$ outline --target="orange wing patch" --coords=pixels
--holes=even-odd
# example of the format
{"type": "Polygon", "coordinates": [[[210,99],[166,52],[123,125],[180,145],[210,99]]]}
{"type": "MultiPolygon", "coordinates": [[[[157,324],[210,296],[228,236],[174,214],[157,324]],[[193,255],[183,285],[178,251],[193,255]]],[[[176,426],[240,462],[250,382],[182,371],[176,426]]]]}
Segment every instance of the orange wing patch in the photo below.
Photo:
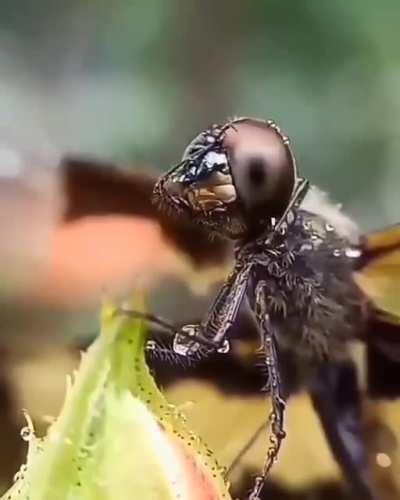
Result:
{"type": "Polygon", "coordinates": [[[400,324],[400,223],[387,229],[368,234],[362,239],[362,247],[363,253],[360,268],[355,272],[354,277],[356,282],[378,310],[383,313],[385,320],[396,324],[400,324]]]}

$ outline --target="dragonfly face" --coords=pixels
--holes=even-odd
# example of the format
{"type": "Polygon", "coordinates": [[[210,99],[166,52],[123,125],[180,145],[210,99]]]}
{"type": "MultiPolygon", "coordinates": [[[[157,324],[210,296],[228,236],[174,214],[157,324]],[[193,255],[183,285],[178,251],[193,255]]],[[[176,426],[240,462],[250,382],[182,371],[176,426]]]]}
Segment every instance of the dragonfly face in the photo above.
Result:
{"type": "Polygon", "coordinates": [[[185,150],[181,163],[162,177],[155,187],[154,196],[156,203],[162,203],[176,213],[185,213],[193,220],[224,236],[236,239],[245,237],[250,233],[256,233],[270,224],[272,220],[281,217],[290,202],[296,182],[296,170],[295,161],[287,139],[273,122],[244,118],[228,122],[223,125],[215,125],[198,135],[185,150]]]}

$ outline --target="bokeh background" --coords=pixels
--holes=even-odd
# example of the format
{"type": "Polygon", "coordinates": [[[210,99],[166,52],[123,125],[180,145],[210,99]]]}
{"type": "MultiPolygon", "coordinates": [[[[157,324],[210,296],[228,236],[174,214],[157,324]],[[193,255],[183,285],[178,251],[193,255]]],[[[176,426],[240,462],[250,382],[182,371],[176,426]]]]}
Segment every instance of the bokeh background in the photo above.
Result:
{"type": "MultiPolygon", "coordinates": [[[[2,0],[0,4],[0,241],[0,344],[2,388],[0,471],[3,485],[9,481],[24,449],[18,437],[22,407],[26,407],[36,420],[38,428],[45,428],[47,415],[56,413],[63,396],[65,375],[76,365],[79,356],[73,339],[90,336],[96,324],[93,300],[90,307],[28,300],[22,292],[27,281],[32,285],[32,270],[48,251],[49,226],[58,205],[53,176],[30,178],[30,187],[39,201],[33,208],[14,188],[15,179],[40,166],[57,173],[58,158],[67,153],[92,156],[116,162],[163,170],[178,159],[187,142],[203,128],[228,117],[245,115],[276,119],[292,139],[301,172],[343,204],[365,231],[400,220],[400,165],[400,47],[398,29],[400,6],[397,0],[362,0],[326,2],[311,0],[295,2],[269,1],[207,0],[88,1],[2,0]]],[[[327,493],[331,484],[339,482],[338,475],[305,399],[295,401],[291,434],[296,434],[296,419],[307,422],[311,437],[304,442],[298,437],[287,449],[287,459],[279,469],[277,482],[284,498],[316,498],[327,493]]],[[[369,409],[372,420],[384,423],[393,454],[390,464],[381,467],[386,498],[398,498],[400,414],[395,403],[390,406],[379,405],[369,409]]],[[[182,310],[176,298],[159,296],[158,305],[182,310]]],[[[205,299],[193,299],[187,314],[198,314],[204,309],[205,299]]],[[[201,428],[200,403],[194,413],[201,428]]]]}

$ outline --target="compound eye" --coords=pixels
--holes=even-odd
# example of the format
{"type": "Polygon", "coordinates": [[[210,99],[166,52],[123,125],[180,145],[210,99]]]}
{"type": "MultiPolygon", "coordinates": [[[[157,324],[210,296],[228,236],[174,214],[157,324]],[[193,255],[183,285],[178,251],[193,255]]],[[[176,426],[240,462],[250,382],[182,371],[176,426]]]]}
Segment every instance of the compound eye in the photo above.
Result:
{"type": "Polygon", "coordinates": [[[233,180],[239,197],[245,209],[249,214],[276,217],[281,216],[288,205],[294,188],[295,178],[295,169],[294,160],[290,151],[280,134],[266,123],[253,120],[246,120],[235,125],[234,129],[230,129],[225,136],[224,145],[227,149],[233,180]]]}

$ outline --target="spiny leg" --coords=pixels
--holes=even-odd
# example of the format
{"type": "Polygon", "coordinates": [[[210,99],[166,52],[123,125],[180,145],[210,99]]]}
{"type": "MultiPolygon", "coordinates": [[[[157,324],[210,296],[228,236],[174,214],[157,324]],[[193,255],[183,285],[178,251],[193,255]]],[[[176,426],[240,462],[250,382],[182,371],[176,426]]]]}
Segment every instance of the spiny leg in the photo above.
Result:
{"type": "MultiPolygon", "coordinates": [[[[119,309],[119,313],[147,321],[158,327],[160,332],[172,341],[172,349],[175,354],[186,357],[196,356],[203,357],[215,352],[226,353],[230,350],[230,344],[226,337],[229,329],[235,321],[244,299],[252,265],[245,262],[239,262],[235,267],[226,281],[222,286],[207,315],[205,321],[200,324],[185,325],[180,328],[154,315],[134,310],[119,309]]],[[[163,346],[156,340],[152,340],[147,343],[147,349],[161,355],[168,354],[169,347],[163,346]]]]}
{"type": "Polygon", "coordinates": [[[269,418],[271,432],[269,438],[269,446],[261,475],[256,477],[254,486],[248,500],[259,500],[262,489],[269,473],[278,456],[282,442],[286,435],[284,428],[284,412],[287,404],[281,395],[279,374],[276,363],[277,361],[276,350],[274,344],[274,340],[270,336],[266,336],[264,347],[266,354],[266,362],[268,371],[272,409],[269,418]]]}
{"type": "Polygon", "coordinates": [[[238,262],[226,281],[221,288],[210,309],[205,320],[202,325],[204,333],[207,337],[222,345],[227,335],[228,330],[233,324],[236,319],[245,296],[252,267],[252,264],[238,262]]]}
{"type": "MultiPolygon", "coordinates": [[[[186,325],[182,327],[178,327],[155,315],[131,309],[120,308],[117,312],[130,317],[140,319],[154,325],[158,330],[158,335],[162,336],[169,340],[175,341],[176,337],[180,337],[187,342],[195,343],[212,350],[217,350],[221,346],[211,339],[204,337],[200,329],[200,325],[186,325]]],[[[162,347],[157,340],[149,340],[146,346],[148,350],[154,350],[162,347]]]]}
{"type": "MultiPolygon", "coordinates": [[[[178,328],[156,317],[147,314],[145,319],[151,320],[154,319],[154,323],[158,324],[168,334],[173,337],[173,350],[178,354],[182,356],[191,356],[197,353],[202,356],[215,352],[226,353],[230,350],[230,344],[227,338],[228,331],[234,323],[237,317],[244,298],[251,269],[251,264],[238,264],[222,286],[209,311],[205,320],[200,324],[186,325],[180,328],[178,328]]],[[[136,311],[130,311],[129,314],[139,315],[136,311]]]]}
{"type": "MultiPolygon", "coordinates": [[[[241,349],[232,348],[226,353],[215,352],[200,359],[187,358],[176,354],[172,355],[165,351],[160,355],[154,352],[149,352],[149,363],[157,382],[163,387],[178,381],[189,378],[206,381],[227,395],[234,395],[238,397],[248,397],[252,396],[262,399],[264,395],[262,389],[265,384],[266,378],[265,369],[261,371],[256,361],[260,361],[255,354],[249,355],[241,349]],[[167,366],[173,364],[173,369],[167,366]],[[163,363],[165,358],[168,363],[163,363]]],[[[241,306],[234,324],[229,333],[229,341],[233,344],[237,341],[243,346],[247,346],[252,349],[254,344],[260,337],[254,314],[247,300],[244,300],[241,306]]],[[[172,349],[170,340],[164,337],[159,337],[160,343],[167,347],[172,349]]],[[[151,330],[150,339],[154,338],[151,330]]],[[[264,419],[265,426],[268,423],[264,419]]]]}
{"type": "Polygon", "coordinates": [[[286,406],[286,402],[283,395],[279,371],[277,350],[275,343],[276,334],[273,326],[266,311],[263,282],[258,284],[256,291],[256,314],[260,326],[262,337],[262,343],[268,375],[269,391],[271,399],[272,409],[269,419],[271,432],[269,438],[270,443],[262,471],[262,474],[256,477],[254,486],[248,500],[260,500],[260,495],[267,477],[278,456],[282,442],[286,435],[284,428],[284,414],[286,406]]]}

